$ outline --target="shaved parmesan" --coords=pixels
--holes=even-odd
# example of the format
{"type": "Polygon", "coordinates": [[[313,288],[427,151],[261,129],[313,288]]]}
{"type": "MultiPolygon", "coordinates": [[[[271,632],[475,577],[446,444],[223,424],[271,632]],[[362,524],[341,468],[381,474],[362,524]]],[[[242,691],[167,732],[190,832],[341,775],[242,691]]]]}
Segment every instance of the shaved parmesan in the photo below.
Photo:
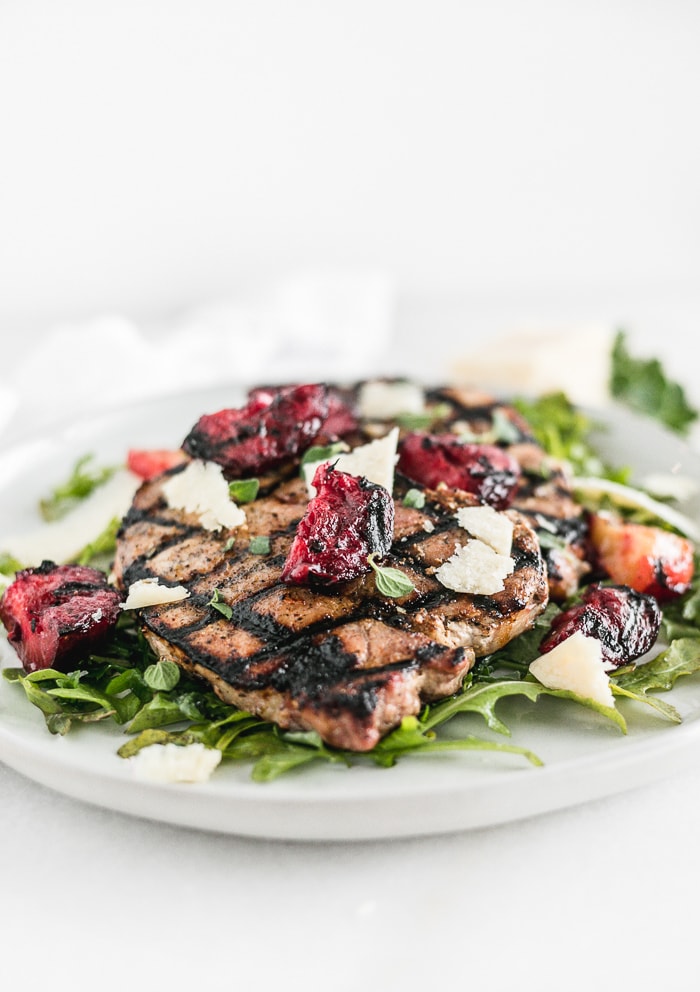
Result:
{"type": "Polygon", "coordinates": [[[456,515],[459,525],[469,532],[474,538],[478,538],[500,555],[510,556],[514,526],[512,521],[502,513],[489,506],[464,507],[458,510],[456,515]]]}
{"type": "Polygon", "coordinates": [[[360,388],[358,398],[358,408],[362,417],[369,420],[389,420],[401,414],[421,414],[424,410],[424,393],[422,388],[415,383],[407,381],[387,382],[376,380],[364,383],[360,388]]]}
{"type": "Polygon", "coordinates": [[[114,518],[121,519],[129,509],[134,495],[142,480],[128,470],[120,470],[60,519],[45,524],[28,533],[3,539],[0,543],[3,551],[15,558],[26,567],[36,567],[44,560],[50,560],[60,564],[75,560],[86,546],[106,530],[114,518]]]}
{"type": "Polygon", "coordinates": [[[184,586],[162,586],[157,578],[147,578],[136,581],[129,586],[127,598],[121,606],[122,610],[138,609],[149,606],[159,605],[181,601],[189,597],[189,592],[184,586]]]}
{"type": "Polygon", "coordinates": [[[393,489],[395,463],[398,461],[397,448],[399,433],[398,428],[393,428],[388,434],[365,445],[359,446],[347,453],[341,453],[330,459],[306,463],[303,468],[308,491],[312,498],[315,494],[315,489],[312,484],[312,479],[318,466],[330,460],[338,470],[356,476],[363,476],[371,482],[384,487],[391,493],[393,489]]]}
{"type": "Polygon", "coordinates": [[[607,707],[614,707],[614,699],[610,684],[610,680],[604,668],[601,642],[596,638],[589,637],[579,630],[531,663],[529,671],[540,682],[548,688],[567,690],[607,707]]]}
{"type": "Polygon", "coordinates": [[[640,490],[606,479],[594,477],[578,477],[573,480],[573,488],[578,493],[595,497],[607,496],[620,506],[640,509],[649,513],[673,527],[692,540],[700,543],[700,527],[691,519],[674,508],[656,500],[640,490]]]}
{"type": "Polygon", "coordinates": [[[235,528],[247,522],[245,512],[231,499],[228,485],[221,466],[211,461],[193,460],[183,471],[171,477],[163,486],[163,492],[169,506],[198,516],[201,524],[207,530],[217,531],[223,528],[235,528]]]}
{"type": "Polygon", "coordinates": [[[172,743],[150,745],[141,749],[129,759],[135,776],[140,779],[154,782],[171,783],[199,783],[207,781],[222,759],[222,751],[197,742],[187,745],[179,745],[172,743]]]}
{"type": "Polygon", "coordinates": [[[514,563],[511,557],[497,553],[488,545],[479,539],[469,540],[465,546],[459,546],[452,556],[436,570],[435,575],[443,586],[456,592],[477,595],[490,595],[504,590],[504,579],[514,571],[514,563]]]}

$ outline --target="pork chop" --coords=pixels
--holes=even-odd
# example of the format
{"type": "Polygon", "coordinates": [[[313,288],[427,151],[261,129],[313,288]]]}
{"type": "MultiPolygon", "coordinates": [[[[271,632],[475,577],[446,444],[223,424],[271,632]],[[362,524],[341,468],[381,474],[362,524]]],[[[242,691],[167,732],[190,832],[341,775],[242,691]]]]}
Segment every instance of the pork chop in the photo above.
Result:
{"type": "Polygon", "coordinates": [[[446,697],[458,690],[477,657],[488,655],[531,626],[548,601],[547,573],[534,530],[526,516],[512,509],[504,512],[513,521],[512,568],[502,591],[488,596],[451,592],[436,579],[435,571],[467,537],[454,516],[459,507],[478,504],[470,494],[441,488],[427,491],[422,509],[405,506],[402,497],[411,484],[396,476],[394,541],[383,564],[401,569],[414,585],[413,591],[396,600],[379,594],[372,571],[328,589],[285,584],[281,573],[298,524],[307,509],[308,493],[299,477],[280,481],[266,494],[245,507],[246,524],[235,529],[205,530],[195,515],[169,506],[162,491],[165,481],[184,469],[183,464],[141,486],[119,532],[114,574],[122,590],[141,578],[158,578],[163,583],[185,585],[190,595],[183,602],[141,609],[143,631],[156,654],[207,680],[221,699],[287,729],[313,729],[330,745],[357,751],[369,750],[406,715],[417,714],[425,702],[446,697]],[[269,538],[269,553],[254,553],[258,537],[269,538]]]}

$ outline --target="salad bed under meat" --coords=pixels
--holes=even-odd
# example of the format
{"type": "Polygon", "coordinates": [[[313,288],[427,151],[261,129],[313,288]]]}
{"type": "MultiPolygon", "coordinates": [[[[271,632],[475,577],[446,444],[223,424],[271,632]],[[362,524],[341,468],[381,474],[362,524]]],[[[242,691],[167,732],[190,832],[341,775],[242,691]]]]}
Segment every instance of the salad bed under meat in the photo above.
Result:
{"type": "MultiPolygon", "coordinates": [[[[47,561],[27,569],[19,562],[0,602],[0,617],[23,666],[4,671],[44,713],[49,730],[63,734],[77,724],[113,718],[131,735],[119,753],[130,758],[155,745],[177,745],[183,755],[195,747],[254,764],[254,777],[265,780],[313,760],[354,762],[362,755],[384,766],[409,753],[461,748],[515,751],[538,763],[532,752],[486,736],[443,734],[444,725],[459,713],[479,713],[492,731],[508,732],[494,710],[505,696],[559,696],[626,727],[615,700],[624,696],[653,707],[661,718],[680,720],[673,707],[653,694],[700,667],[700,598],[695,588],[694,547],[688,537],[659,520],[641,519],[604,500],[580,500],[570,461],[548,452],[535,426],[540,409],[515,406],[474,391],[449,387],[425,390],[413,383],[381,380],[341,386],[318,383],[256,387],[243,406],[206,412],[173,451],[129,451],[128,466],[142,480],[128,513],[78,563],[47,561]],[[657,647],[658,657],[642,666],[634,663],[657,647]],[[102,553],[102,568],[88,560],[93,550],[102,553]]],[[[581,415],[559,396],[559,412],[573,421],[581,415]]]]}

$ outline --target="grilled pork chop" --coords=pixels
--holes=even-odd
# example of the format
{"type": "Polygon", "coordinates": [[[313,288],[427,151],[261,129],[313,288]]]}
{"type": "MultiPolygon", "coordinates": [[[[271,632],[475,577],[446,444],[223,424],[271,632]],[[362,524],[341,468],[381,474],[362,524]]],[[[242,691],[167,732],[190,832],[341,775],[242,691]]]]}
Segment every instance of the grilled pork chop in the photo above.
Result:
{"type": "Polygon", "coordinates": [[[588,539],[588,525],[581,506],[574,499],[567,469],[563,464],[547,455],[535,440],[525,419],[512,407],[488,395],[470,388],[448,387],[431,391],[428,395],[429,402],[449,407],[451,412],[440,421],[439,430],[460,434],[466,432],[476,437],[489,437],[500,424],[506,426],[505,436],[498,443],[519,464],[521,472],[515,497],[511,505],[529,518],[538,536],[547,567],[550,597],[557,601],[564,601],[576,592],[583,577],[591,571],[589,561],[591,554],[588,539]]]}
{"type": "Polygon", "coordinates": [[[145,608],[140,612],[145,635],[157,654],[206,679],[222,699],[289,729],[312,729],[331,745],[358,751],[369,750],[406,715],[417,714],[424,702],[454,694],[477,657],[488,655],[531,626],[549,599],[546,569],[534,530],[526,517],[517,511],[505,511],[515,525],[511,552],[515,571],[505,579],[503,591],[487,596],[451,592],[434,577],[434,572],[465,540],[465,532],[455,521],[456,510],[479,503],[471,494],[449,489],[426,490],[423,509],[407,508],[400,499],[411,483],[396,477],[394,542],[384,564],[400,568],[414,584],[414,591],[396,600],[378,594],[372,571],[328,589],[284,584],[281,580],[283,565],[308,501],[305,485],[297,478],[275,482],[270,492],[246,506],[246,524],[233,530],[205,531],[196,516],[169,506],[163,495],[163,482],[184,469],[181,465],[141,486],[120,531],[114,569],[117,582],[124,589],[139,579],[157,577],[164,583],[185,585],[190,597],[179,603],[145,608]],[[270,552],[262,555],[251,552],[252,538],[269,537],[270,552]]]}

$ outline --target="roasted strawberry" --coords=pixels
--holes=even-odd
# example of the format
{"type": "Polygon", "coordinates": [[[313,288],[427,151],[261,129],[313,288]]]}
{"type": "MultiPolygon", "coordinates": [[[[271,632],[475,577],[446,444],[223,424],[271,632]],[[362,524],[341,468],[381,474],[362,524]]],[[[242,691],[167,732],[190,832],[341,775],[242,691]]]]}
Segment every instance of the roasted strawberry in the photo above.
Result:
{"type": "Polygon", "coordinates": [[[610,586],[596,584],[588,587],[582,597],[582,601],[559,614],[552,623],[550,632],[540,645],[540,652],[544,654],[578,631],[601,642],[603,659],[606,668],[611,669],[629,663],[649,651],[657,639],[661,617],[661,613],[656,599],[652,596],[640,593],[624,585],[610,586]]]}
{"type": "Polygon", "coordinates": [[[127,456],[127,468],[132,472],[145,480],[153,478],[183,462],[187,457],[181,449],[129,449],[127,456]]]}
{"type": "Polygon", "coordinates": [[[313,478],[316,495],[309,503],[305,515],[299,523],[282,572],[282,581],[295,584],[335,584],[348,581],[370,570],[368,555],[373,554],[380,558],[388,553],[393,539],[394,503],[389,491],[361,477],[338,471],[329,462],[318,466],[313,478]]]}
{"type": "Polygon", "coordinates": [[[591,515],[590,538],[601,567],[614,582],[626,585],[640,592],[651,594],[661,602],[682,594],[688,590],[694,573],[693,545],[686,539],[657,527],[628,522],[608,514],[599,513],[591,515]]]}
{"type": "Polygon", "coordinates": [[[520,473],[520,467],[515,459],[495,445],[461,443],[455,434],[433,435],[421,432],[413,432],[400,443],[398,469],[411,480],[430,488],[437,488],[440,483],[474,494],[484,503],[498,510],[507,509],[514,497],[520,473]]]}
{"type": "Polygon", "coordinates": [[[258,390],[242,409],[225,409],[216,413],[202,416],[183,442],[183,449],[193,457],[214,461],[223,466],[228,477],[234,478],[266,471],[303,452],[318,435],[330,411],[326,386],[315,384],[258,390]]]}
{"type": "Polygon", "coordinates": [[[0,618],[8,633],[8,638],[28,672],[50,667],[68,671],[73,660],[86,656],[108,633],[115,625],[119,614],[120,594],[108,585],[105,574],[89,567],[74,565],[59,565],[45,560],[39,567],[19,571],[0,601],[0,618]]]}

